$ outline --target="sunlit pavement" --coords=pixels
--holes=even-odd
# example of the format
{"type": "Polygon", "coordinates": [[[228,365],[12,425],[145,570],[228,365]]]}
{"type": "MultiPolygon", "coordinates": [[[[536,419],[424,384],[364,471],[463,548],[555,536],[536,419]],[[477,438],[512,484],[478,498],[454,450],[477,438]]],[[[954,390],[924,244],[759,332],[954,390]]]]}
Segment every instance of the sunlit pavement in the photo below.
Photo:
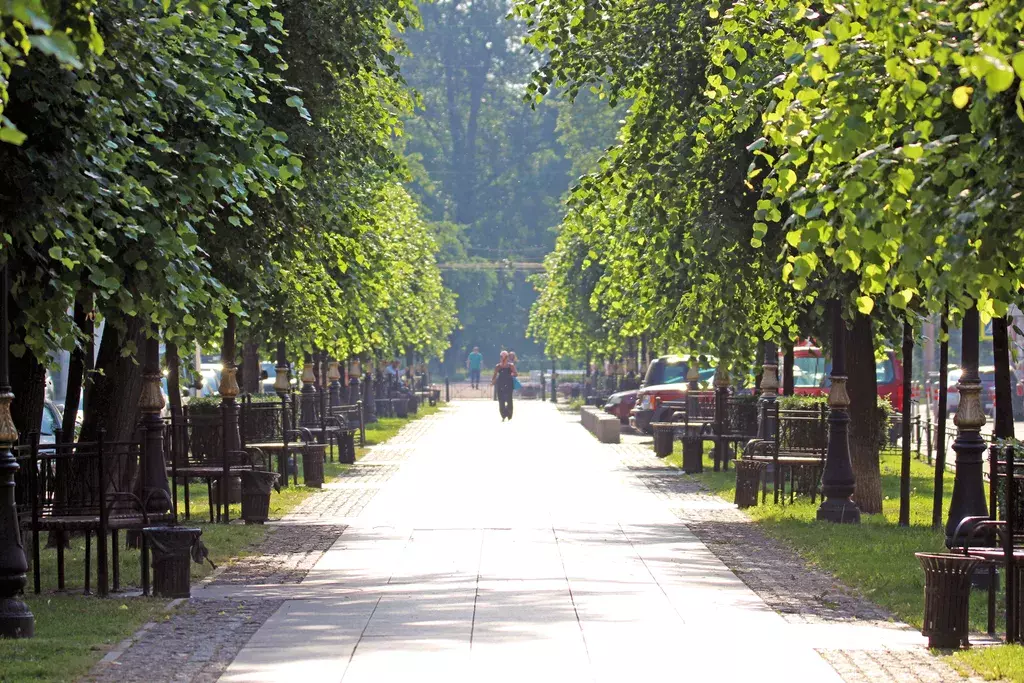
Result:
{"type": "Polygon", "coordinates": [[[518,401],[514,421],[502,424],[493,401],[453,402],[429,423],[410,457],[358,517],[342,520],[350,526],[302,583],[285,586],[223,587],[221,594],[278,597],[286,600],[239,654],[221,680],[226,681],[489,681],[636,681],[668,675],[685,680],[840,680],[835,671],[816,653],[815,648],[921,647],[919,634],[849,625],[792,625],[771,610],[677,521],[665,502],[647,490],[619,461],[613,446],[598,444],[580,425],[548,403],[518,401]]]}

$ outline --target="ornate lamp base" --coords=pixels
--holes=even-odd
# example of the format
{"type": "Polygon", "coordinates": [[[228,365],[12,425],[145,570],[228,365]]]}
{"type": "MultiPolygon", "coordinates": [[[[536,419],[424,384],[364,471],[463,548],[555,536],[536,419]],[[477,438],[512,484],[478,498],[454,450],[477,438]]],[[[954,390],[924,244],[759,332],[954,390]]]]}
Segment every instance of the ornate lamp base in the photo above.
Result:
{"type": "Polygon", "coordinates": [[[25,603],[13,598],[0,600],[0,638],[14,639],[19,638],[30,638],[34,636],[34,617],[25,603]]]}
{"type": "Polygon", "coordinates": [[[819,507],[816,514],[816,519],[820,521],[827,521],[835,523],[840,523],[859,524],[861,521],[861,512],[855,502],[849,499],[834,499],[826,499],[819,507]]]}

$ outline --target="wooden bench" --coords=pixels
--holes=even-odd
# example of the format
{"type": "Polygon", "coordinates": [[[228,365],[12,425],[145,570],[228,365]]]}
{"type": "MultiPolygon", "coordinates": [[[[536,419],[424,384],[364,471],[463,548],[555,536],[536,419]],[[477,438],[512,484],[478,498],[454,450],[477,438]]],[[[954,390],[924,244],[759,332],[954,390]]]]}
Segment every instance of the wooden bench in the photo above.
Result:
{"type": "MultiPolygon", "coordinates": [[[[229,489],[232,477],[237,476],[237,472],[245,469],[270,468],[270,464],[264,453],[252,448],[246,449],[244,436],[241,443],[242,449],[224,451],[225,439],[221,409],[211,413],[196,413],[185,406],[183,416],[172,424],[168,463],[168,468],[174,491],[174,511],[177,516],[177,483],[184,483],[185,520],[190,519],[190,495],[188,483],[190,479],[201,479],[206,481],[210,504],[210,521],[229,522],[229,489]],[[218,486],[218,494],[214,497],[213,488],[214,480],[218,486]]],[[[252,411],[240,410],[240,435],[246,432],[243,426],[252,415],[252,411]]]]}
{"type": "MultiPolygon", "coordinates": [[[[96,441],[39,445],[38,434],[32,435],[30,444],[15,449],[15,457],[19,464],[15,489],[20,527],[30,533],[34,589],[37,594],[41,591],[40,550],[40,533],[57,531],[57,581],[59,591],[65,588],[64,534],[84,534],[85,544],[84,593],[90,594],[92,546],[92,535],[96,536],[96,576],[99,596],[107,596],[112,581],[115,592],[120,588],[118,534],[120,530],[140,530],[147,526],[172,523],[175,519],[172,512],[150,512],[172,504],[168,499],[154,506],[142,498],[142,470],[140,442],[105,442],[102,431],[96,441]],[[108,561],[108,535],[110,539],[110,556],[108,561]]],[[[143,592],[149,594],[148,549],[143,538],[141,557],[143,592]]]]}
{"type": "Polygon", "coordinates": [[[330,407],[330,418],[337,442],[339,463],[354,464],[356,455],[355,438],[358,433],[360,447],[365,447],[365,424],[361,400],[355,404],[330,407]]]}
{"type": "MultiPolygon", "coordinates": [[[[754,439],[744,448],[743,459],[770,463],[773,482],[774,503],[785,502],[785,487],[787,474],[790,482],[790,502],[797,493],[810,493],[812,502],[816,499],[826,452],[828,435],[827,426],[828,407],[823,404],[819,410],[781,410],[776,403],[765,407],[764,419],[774,424],[774,434],[772,439],[754,439]]],[[[766,501],[767,475],[762,482],[762,502],[766,501]]]]}
{"type": "Polygon", "coordinates": [[[712,427],[715,419],[714,392],[700,391],[690,391],[685,399],[676,401],[665,401],[660,405],[669,411],[671,417],[670,421],[651,422],[651,427],[655,437],[655,451],[660,458],[671,454],[673,439],[678,438],[683,442],[683,457],[682,468],[685,473],[697,473],[703,471],[703,441],[715,438],[712,427]]]}
{"type": "Polygon", "coordinates": [[[974,516],[965,518],[958,524],[950,544],[951,548],[982,561],[990,576],[988,595],[988,632],[994,635],[996,626],[996,570],[1003,566],[1006,588],[1006,604],[1007,642],[1020,642],[1024,637],[1024,592],[1021,585],[1021,575],[1024,564],[1024,454],[1019,446],[992,444],[989,449],[989,516],[974,516]]]}

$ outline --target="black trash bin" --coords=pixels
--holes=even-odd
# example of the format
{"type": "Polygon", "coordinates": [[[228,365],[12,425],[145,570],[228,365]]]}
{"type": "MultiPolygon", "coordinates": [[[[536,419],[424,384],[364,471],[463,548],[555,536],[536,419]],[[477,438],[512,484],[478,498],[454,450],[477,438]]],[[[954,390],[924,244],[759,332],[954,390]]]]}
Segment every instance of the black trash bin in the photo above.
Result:
{"type": "Polygon", "coordinates": [[[686,473],[690,474],[703,472],[703,436],[693,428],[688,428],[682,439],[683,447],[682,470],[686,473]]]}
{"type": "Polygon", "coordinates": [[[269,509],[272,490],[280,477],[279,473],[264,471],[247,470],[240,472],[242,489],[241,496],[241,516],[246,524],[263,524],[269,517],[269,509]]]}
{"type": "Polygon", "coordinates": [[[738,508],[747,508],[758,505],[758,496],[763,474],[767,466],[765,462],[741,459],[735,461],[736,483],[736,489],[734,501],[738,508]]]}
{"type": "Polygon", "coordinates": [[[939,553],[915,553],[925,573],[925,606],[922,633],[929,638],[929,648],[950,649],[968,645],[969,618],[969,601],[971,590],[971,576],[982,560],[963,555],[939,553]]]}
{"type": "Polygon", "coordinates": [[[408,400],[407,407],[408,413],[411,415],[416,415],[418,411],[418,400],[415,395],[411,395],[408,400]]]}
{"type": "Polygon", "coordinates": [[[191,565],[193,548],[202,535],[202,530],[197,528],[172,527],[147,527],[142,530],[151,552],[153,576],[152,587],[153,595],[170,598],[190,598],[191,565]]]}
{"type": "MultiPolygon", "coordinates": [[[[229,498],[228,501],[229,504],[238,504],[241,500],[241,488],[239,478],[232,473],[228,480],[228,485],[227,489],[229,498]]],[[[215,501],[222,501],[221,497],[220,488],[221,480],[218,479],[212,482],[212,490],[215,501]]]]}
{"type": "Polygon", "coordinates": [[[396,399],[392,399],[392,408],[396,417],[401,418],[408,418],[408,399],[404,397],[396,399]]]}
{"type": "Polygon", "coordinates": [[[341,436],[338,442],[339,452],[338,462],[342,464],[354,464],[356,460],[355,432],[344,432],[341,436]]]}
{"type": "Polygon", "coordinates": [[[673,440],[674,434],[672,428],[654,428],[654,449],[656,457],[663,458],[671,454],[673,449],[673,440]]]}
{"type": "Polygon", "coordinates": [[[320,444],[306,443],[303,450],[303,475],[306,487],[321,488],[324,482],[324,464],[327,444],[320,444]]]}

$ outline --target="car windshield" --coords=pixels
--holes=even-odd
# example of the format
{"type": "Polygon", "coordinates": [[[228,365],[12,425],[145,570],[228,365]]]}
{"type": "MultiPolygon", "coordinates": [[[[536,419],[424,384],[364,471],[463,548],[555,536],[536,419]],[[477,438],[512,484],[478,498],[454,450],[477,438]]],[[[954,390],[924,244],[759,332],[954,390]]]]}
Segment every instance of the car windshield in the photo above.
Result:
{"type": "Polygon", "coordinates": [[[687,365],[684,363],[665,363],[663,370],[663,375],[660,383],[664,384],[675,383],[684,381],[687,373],[687,365]]]}
{"type": "MultiPolygon", "coordinates": [[[[804,357],[794,359],[794,387],[824,387],[830,385],[828,377],[831,372],[831,362],[821,358],[804,357]]],[[[876,383],[881,384],[889,384],[895,380],[895,372],[891,358],[886,358],[876,363],[876,383]]]]}
{"type": "Polygon", "coordinates": [[[816,388],[822,386],[824,376],[827,370],[827,365],[824,358],[818,357],[799,357],[794,359],[793,375],[794,383],[794,387],[812,387],[816,388]]]}
{"type": "Polygon", "coordinates": [[[890,358],[886,358],[876,363],[876,382],[879,384],[887,384],[892,383],[895,379],[895,373],[892,362],[890,358]]]}
{"type": "Polygon", "coordinates": [[[44,405],[40,430],[40,433],[46,435],[53,435],[57,424],[57,419],[52,408],[48,405],[44,405]]]}

